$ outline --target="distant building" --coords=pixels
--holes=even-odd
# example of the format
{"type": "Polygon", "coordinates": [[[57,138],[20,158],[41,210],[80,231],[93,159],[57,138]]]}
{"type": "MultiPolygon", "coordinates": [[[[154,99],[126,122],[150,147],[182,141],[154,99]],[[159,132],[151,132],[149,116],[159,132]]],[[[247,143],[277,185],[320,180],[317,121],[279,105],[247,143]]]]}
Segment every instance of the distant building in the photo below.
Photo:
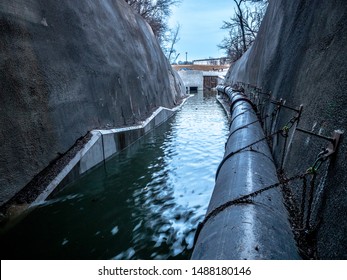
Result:
{"type": "Polygon", "coordinates": [[[182,79],[186,88],[186,91],[190,93],[196,92],[200,90],[211,90],[215,89],[217,85],[223,83],[224,81],[224,76],[227,72],[209,71],[187,70],[183,69],[185,70],[182,70],[178,71],[178,73],[182,79]]]}
{"type": "Polygon", "coordinates": [[[231,63],[231,59],[226,57],[221,57],[223,58],[213,58],[205,59],[193,60],[193,65],[230,65],[231,63]]]}

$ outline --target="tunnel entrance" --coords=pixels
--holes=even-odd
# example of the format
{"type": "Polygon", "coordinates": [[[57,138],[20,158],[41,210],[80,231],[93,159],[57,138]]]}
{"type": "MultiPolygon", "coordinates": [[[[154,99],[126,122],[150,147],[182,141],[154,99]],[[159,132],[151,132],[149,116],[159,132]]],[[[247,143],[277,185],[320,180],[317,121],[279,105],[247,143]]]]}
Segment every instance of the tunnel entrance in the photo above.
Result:
{"type": "Polygon", "coordinates": [[[189,91],[191,92],[189,93],[197,93],[198,91],[198,87],[190,87],[189,91]]]}

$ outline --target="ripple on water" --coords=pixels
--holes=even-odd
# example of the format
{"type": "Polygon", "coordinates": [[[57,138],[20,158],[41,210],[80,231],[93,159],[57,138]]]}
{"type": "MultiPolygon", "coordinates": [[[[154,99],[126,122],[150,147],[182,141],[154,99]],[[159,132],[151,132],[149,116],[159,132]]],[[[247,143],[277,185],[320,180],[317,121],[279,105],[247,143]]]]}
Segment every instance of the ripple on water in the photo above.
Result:
{"type": "Polygon", "coordinates": [[[224,154],[224,145],[228,131],[225,114],[216,102],[214,95],[204,95],[200,93],[188,100],[181,110],[168,122],[148,134],[140,140],[108,161],[106,165],[92,171],[75,183],[64,189],[53,199],[43,204],[10,230],[3,238],[4,242],[11,242],[16,245],[9,250],[16,251],[17,258],[36,258],[99,259],[185,259],[190,257],[197,224],[203,219],[213,190],[215,171],[224,154]]]}

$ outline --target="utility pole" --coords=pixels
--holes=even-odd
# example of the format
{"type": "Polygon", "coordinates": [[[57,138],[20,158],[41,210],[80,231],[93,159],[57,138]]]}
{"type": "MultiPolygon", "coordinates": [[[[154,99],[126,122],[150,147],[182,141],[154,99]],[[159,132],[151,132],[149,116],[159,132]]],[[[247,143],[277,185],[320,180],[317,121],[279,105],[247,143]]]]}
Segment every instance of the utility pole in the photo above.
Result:
{"type": "Polygon", "coordinates": [[[185,55],[186,53],[186,63],[184,64],[188,64],[187,55],[188,53],[186,51],[185,55]]]}

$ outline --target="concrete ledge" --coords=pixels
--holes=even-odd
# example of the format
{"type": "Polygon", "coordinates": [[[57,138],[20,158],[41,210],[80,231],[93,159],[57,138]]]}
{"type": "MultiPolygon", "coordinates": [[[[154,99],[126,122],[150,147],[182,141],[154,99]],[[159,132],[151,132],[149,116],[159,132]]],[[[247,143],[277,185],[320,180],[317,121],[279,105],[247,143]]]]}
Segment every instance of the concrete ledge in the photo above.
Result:
{"type": "Polygon", "coordinates": [[[60,189],[79,178],[82,175],[89,170],[112,156],[118,152],[124,149],[153,129],[169,119],[180,109],[188,98],[185,98],[180,105],[172,109],[160,107],[147,119],[139,125],[121,128],[117,128],[106,130],[95,130],[91,131],[92,137],[85,145],[65,167],[51,182],[47,187],[35,200],[30,206],[34,206],[43,203],[55,190],[60,189]]]}
{"type": "Polygon", "coordinates": [[[230,106],[227,101],[223,98],[223,95],[218,92],[217,91],[216,98],[216,99],[220,104],[223,108],[223,109],[227,116],[229,122],[231,121],[230,106]]]}

